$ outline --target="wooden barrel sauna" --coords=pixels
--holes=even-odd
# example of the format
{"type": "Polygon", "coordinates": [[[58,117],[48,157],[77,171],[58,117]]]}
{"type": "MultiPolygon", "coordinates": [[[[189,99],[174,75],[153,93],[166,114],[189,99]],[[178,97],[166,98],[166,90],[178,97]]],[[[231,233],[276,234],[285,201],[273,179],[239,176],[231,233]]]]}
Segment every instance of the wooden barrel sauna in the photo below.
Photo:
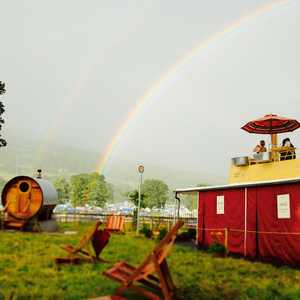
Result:
{"type": "Polygon", "coordinates": [[[17,176],[9,181],[4,187],[2,193],[2,201],[3,207],[7,207],[7,213],[14,218],[21,220],[28,220],[36,216],[39,221],[50,220],[54,209],[58,202],[58,196],[55,188],[49,181],[39,178],[34,178],[26,176],[17,176]]]}

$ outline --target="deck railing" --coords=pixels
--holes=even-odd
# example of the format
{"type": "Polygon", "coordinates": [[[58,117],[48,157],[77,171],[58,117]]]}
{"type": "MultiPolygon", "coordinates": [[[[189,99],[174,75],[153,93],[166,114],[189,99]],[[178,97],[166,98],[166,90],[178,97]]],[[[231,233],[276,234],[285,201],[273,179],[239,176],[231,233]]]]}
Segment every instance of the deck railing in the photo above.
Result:
{"type": "MultiPolygon", "coordinates": [[[[261,161],[267,163],[277,162],[280,161],[289,160],[300,159],[300,148],[295,148],[291,150],[288,149],[284,151],[274,151],[270,160],[266,161],[261,161]]],[[[253,154],[252,156],[248,156],[242,157],[240,158],[244,158],[245,161],[241,162],[241,164],[234,164],[231,160],[231,168],[242,167],[250,165],[260,164],[261,162],[259,161],[255,161],[253,154]]],[[[272,149],[269,149],[268,152],[272,151],[272,149]]]]}

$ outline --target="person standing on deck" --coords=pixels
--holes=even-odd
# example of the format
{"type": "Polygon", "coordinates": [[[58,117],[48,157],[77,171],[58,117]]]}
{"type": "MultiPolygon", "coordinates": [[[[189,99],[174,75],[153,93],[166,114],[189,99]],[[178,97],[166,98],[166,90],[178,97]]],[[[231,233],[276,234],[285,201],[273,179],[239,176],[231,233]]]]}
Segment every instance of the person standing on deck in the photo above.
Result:
{"type": "Polygon", "coordinates": [[[267,151],[265,146],[265,142],[266,141],[262,140],[260,141],[260,145],[257,145],[253,150],[253,152],[262,153],[260,152],[265,152],[267,151]]]}

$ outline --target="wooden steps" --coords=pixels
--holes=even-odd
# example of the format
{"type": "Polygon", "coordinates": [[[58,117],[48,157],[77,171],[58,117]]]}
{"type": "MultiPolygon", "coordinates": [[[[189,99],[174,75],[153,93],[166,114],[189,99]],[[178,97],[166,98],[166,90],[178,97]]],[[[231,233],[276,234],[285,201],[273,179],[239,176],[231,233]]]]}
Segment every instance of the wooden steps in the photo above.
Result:
{"type": "Polygon", "coordinates": [[[25,227],[25,226],[27,223],[27,221],[17,220],[7,220],[3,221],[3,229],[12,229],[12,228],[16,230],[23,231],[25,227]]]}

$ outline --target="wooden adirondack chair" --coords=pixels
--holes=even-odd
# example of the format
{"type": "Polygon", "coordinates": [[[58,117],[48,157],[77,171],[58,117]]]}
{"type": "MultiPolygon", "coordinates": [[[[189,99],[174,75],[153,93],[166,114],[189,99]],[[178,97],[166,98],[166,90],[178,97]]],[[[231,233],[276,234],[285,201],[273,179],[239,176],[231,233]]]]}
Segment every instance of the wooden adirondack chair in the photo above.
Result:
{"type": "Polygon", "coordinates": [[[107,227],[105,229],[113,233],[125,234],[125,216],[110,216],[107,223],[107,227]]]}
{"type": "MultiPolygon", "coordinates": [[[[109,242],[110,235],[108,231],[104,229],[103,231],[98,228],[102,225],[102,221],[97,221],[88,231],[81,239],[76,246],[67,245],[59,247],[69,252],[68,259],[72,259],[77,257],[85,259],[92,262],[96,259],[101,260],[99,256],[103,249],[109,242]],[[96,257],[92,255],[89,244],[90,240],[95,252],[96,257]],[[86,249],[86,251],[83,250],[84,246],[86,249]]],[[[59,259],[55,262],[59,264],[59,259]]]]}
{"type": "Polygon", "coordinates": [[[166,260],[166,256],[171,248],[176,237],[176,235],[180,227],[184,224],[184,220],[179,220],[166,236],[163,239],[149,254],[145,260],[137,267],[135,267],[125,262],[121,261],[114,265],[109,270],[101,272],[103,275],[121,284],[114,294],[120,296],[125,292],[128,287],[152,299],[162,299],[162,298],[145,289],[140,285],[136,285],[137,282],[160,292],[164,294],[164,299],[185,299],[180,296],[175,294],[175,287],[166,260]],[[156,270],[157,276],[151,275],[156,270]]]}

